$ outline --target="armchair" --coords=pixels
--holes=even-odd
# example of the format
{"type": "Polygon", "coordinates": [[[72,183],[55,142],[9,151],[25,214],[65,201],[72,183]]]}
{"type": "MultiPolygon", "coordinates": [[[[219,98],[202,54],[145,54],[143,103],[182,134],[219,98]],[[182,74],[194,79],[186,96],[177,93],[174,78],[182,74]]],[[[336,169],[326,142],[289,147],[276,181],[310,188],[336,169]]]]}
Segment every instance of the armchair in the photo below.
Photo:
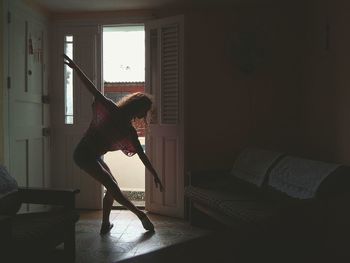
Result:
{"type": "MultiPolygon", "coordinates": [[[[77,189],[72,190],[58,189],[50,189],[36,188],[18,187],[8,195],[0,194],[0,262],[19,262],[24,260],[33,259],[37,262],[44,258],[59,244],[64,243],[65,262],[74,261],[75,255],[75,223],[79,220],[79,215],[75,210],[75,195],[80,191],[77,189]],[[54,205],[54,210],[53,208],[48,211],[39,212],[19,213],[10,209],[3,209],[16,204],[22,203],[54,205]],[[11,199],[11,204],[9,205],[9,199],[11,199]],[[3,201],[7,201],[5,206],[3,201]]],[[[3,177],[3,173],[0,173],[0,177],[3,177]]]]}

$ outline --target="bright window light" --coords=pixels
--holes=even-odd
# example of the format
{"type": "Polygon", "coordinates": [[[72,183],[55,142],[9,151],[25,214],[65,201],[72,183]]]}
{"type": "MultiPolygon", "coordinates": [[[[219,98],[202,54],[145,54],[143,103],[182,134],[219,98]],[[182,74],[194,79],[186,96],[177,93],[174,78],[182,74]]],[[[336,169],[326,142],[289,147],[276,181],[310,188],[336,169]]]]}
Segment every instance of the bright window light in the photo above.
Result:
{"type": "MultiPolygon", "coordinates": [[[[73,71],[70,67],[65,64],[64,67],[64,82],[65,110],[65,124],[69,124],[70,125],[74,123],[73,106],[73,71]]],[[[64,51],[66,55],[73,59],[73,36],[71,35],[67,35],[66,37],[65,35],[64,47],[64,51]]]]}
{"type": "Polygon", "coordinates": [[[134,26],[107,26],[103,28],[103,57],[104,79],[105,82],[145,82],[145,47],[144,43],[145,39],[144,26],[134,26]]]}

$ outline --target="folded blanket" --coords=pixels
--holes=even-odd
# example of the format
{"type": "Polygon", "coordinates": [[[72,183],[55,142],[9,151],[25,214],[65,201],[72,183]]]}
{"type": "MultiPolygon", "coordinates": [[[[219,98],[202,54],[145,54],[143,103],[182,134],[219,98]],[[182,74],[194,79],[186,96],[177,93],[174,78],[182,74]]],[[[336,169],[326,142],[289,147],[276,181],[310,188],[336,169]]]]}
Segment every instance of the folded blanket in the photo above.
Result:
{"type": "Polygon", "coordinates": [[[247,148],[241,153],[235,161],[232,168],[230,173],[234,176],[241,179],[256,185],[260,187],[264,181],[268,171],[277,160],[277,159],[283,155],[283,153],[271,151],[260,149],[251,148],[247,148]]]}
{"type": "Polygon", "coordinates": [[[283,192],[292,197],[303,199],[314,198],[318,188],[324,179],[338,167],[340,166],[339,164],[329,163],[299,158],[291,156],[286,156],[281,160],[279,161],[273,169],[272,169],[268,179],[268,185],[269,185],[278,190],[283,192]]]}

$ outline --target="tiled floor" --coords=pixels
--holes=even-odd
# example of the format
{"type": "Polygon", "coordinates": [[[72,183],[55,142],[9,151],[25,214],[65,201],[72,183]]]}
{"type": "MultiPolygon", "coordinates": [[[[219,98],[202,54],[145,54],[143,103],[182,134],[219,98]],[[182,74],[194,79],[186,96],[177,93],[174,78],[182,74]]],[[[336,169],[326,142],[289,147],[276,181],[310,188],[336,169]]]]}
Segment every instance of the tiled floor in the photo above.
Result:
{"type": "MultiPolygon", "coordinates": [[[[114,262],[125,263],[211,263],[215,262],[226,263],[255,263],[260,262],[281,263],[305,263],[322,262],[314,259],[316,254],[304,253],[302,258],[295,251],[294,244],[286,243],[286,240],[277,240],[277,243],[269,243],[269,237],[265,235],[257,236],[241,235],[237,232],[228,231],[223,229],[212,231],[190,226],[188,222],[183,220],[151,214],[149,216],[155,226],[155,233],[145,231],[136,216],[127,210],[113,210],[111,216],[112,222],[116,225],[109,234],[103,236],[99,235],[101,215],[101,211],[82,211],[81,216],[76,228],[76,258],[75,263],[110,263],[114,262]]],[[[63,257],[62,247],[59,247],[51,257],[43,262],[60,263],[66,262],[63,257]]]]}
{"type": "Polygon", "coordinates": [[[191,240],[206,236],[211,232],[191,226],[186,221],[157,215],[149,214],[151,220],[155,226],[155,233],[150,233],[145,231],[137,217],[128,210],[112,210],[111,217],[114,227],[109,234],[103,236],[99,235],[101,215],[101,211],[82,211],[81,216],[76,229],[76,263],[82,263],[117,262],[123,259],[129,258],[155,251],[191,240]]]}

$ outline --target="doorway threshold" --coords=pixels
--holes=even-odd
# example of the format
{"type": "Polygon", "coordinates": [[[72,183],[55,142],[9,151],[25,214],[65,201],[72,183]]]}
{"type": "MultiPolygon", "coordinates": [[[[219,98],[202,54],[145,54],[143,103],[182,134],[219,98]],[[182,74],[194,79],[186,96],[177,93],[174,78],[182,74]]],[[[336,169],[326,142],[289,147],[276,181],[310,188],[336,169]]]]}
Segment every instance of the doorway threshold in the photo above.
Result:
{"type": "MultiPolygon", "coordinates": [[[[145,192],[143,191],[122,190],[122,192],[136,207],[140,209],[144,209],[145,207],[145,192]]],[[[113,209],[119,209],[121,210],[126,209],[125,207],[121,205],[116,201],[114,201],[113,205],[113,209]]]]}

